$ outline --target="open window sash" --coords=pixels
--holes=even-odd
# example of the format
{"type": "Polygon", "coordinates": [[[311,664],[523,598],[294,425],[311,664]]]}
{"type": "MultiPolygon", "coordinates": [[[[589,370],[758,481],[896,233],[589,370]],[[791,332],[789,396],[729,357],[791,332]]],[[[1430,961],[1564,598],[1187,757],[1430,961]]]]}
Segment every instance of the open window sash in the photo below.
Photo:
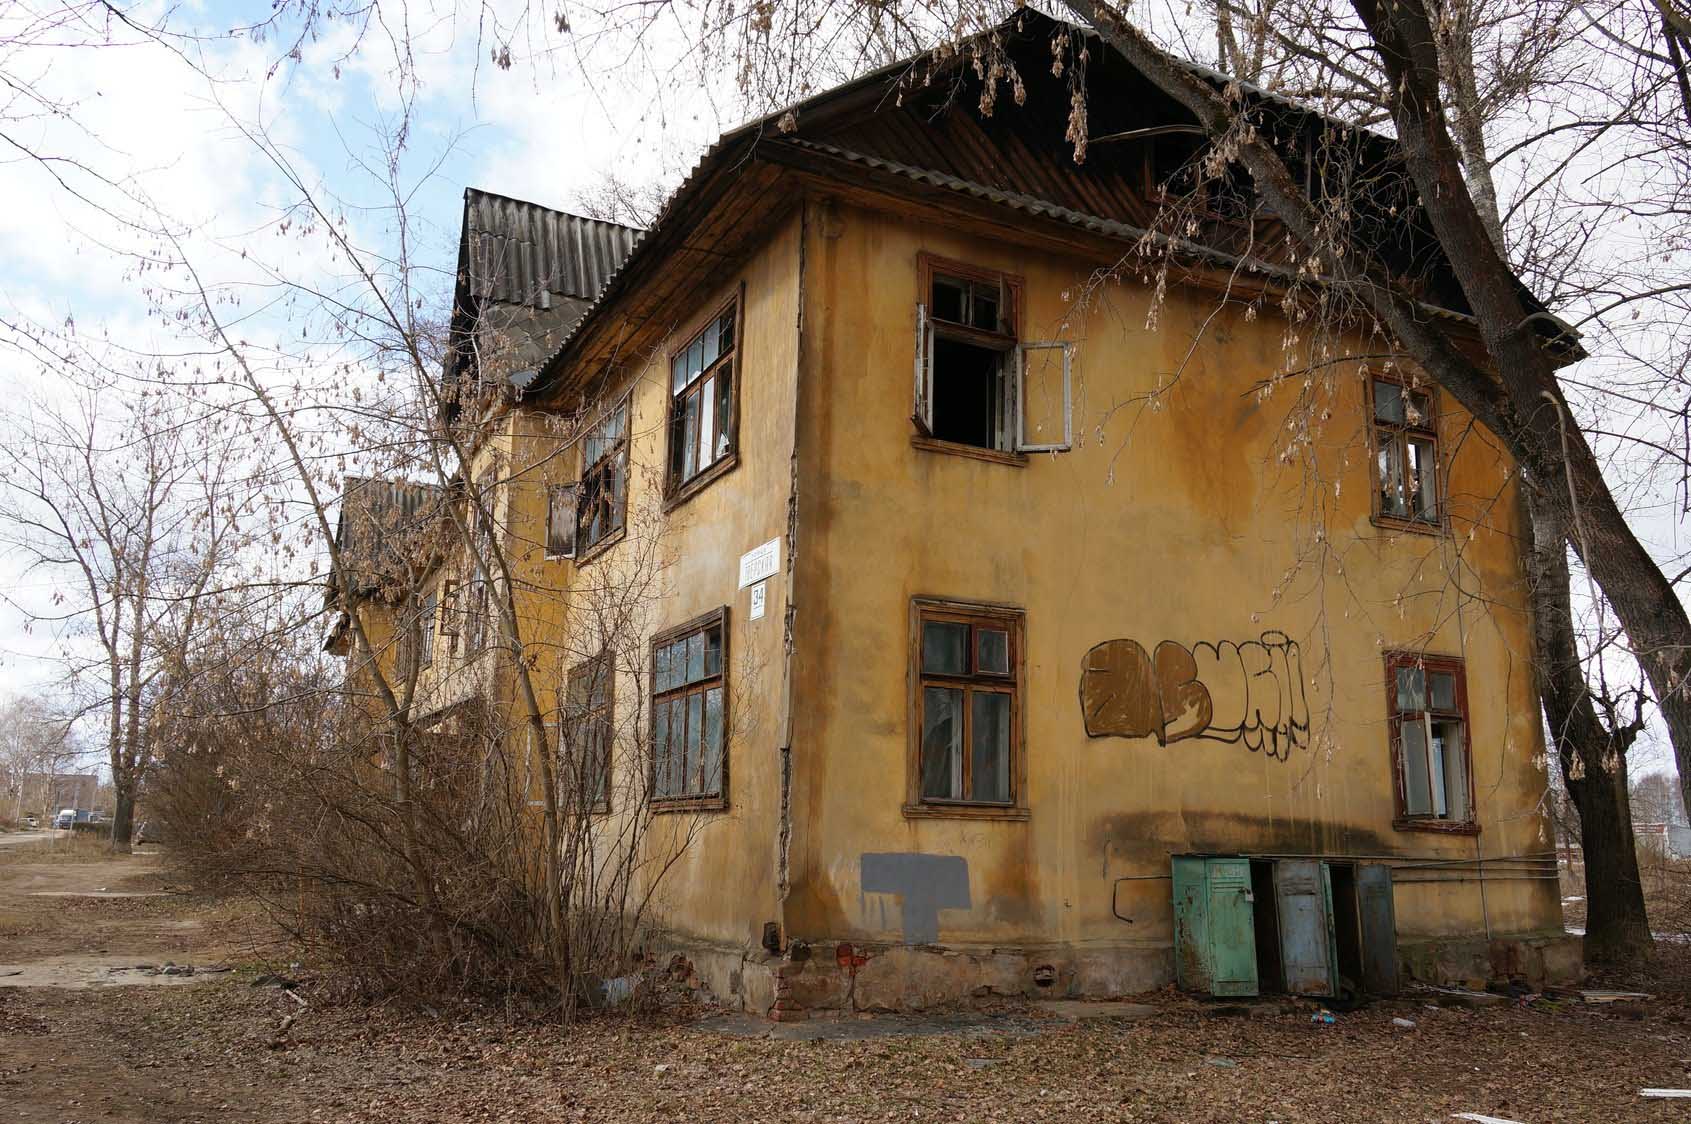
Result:
{"type": "Polygon", "coordinates": [[[919,303],[916,308],[916,331],[914,361],[914,394],[913,419],[925,436],[931,436],[933,432],[934,389],[933,384],[934,332],[925,304],[919,303]]]}
{"type": "Polygon", "coordinates": [[[1033,341],[1017,345],[1014,412],[1015,426],[1015,449],[1020,452],[1045,452],[1066,451],[1072,448],[1073,439],[1072,398],[1072,341],[1033,341]],[[1043,401],[1051,388],[1043,381],[1038,388],[1031,386],[1030,369],[1034,362],[1049,370],[1052,360],[1060,356],[1061,369],[1061,409],[1062,435],[1060,441],[1033,439],[1038,426],[1029,424],[1028,409],[1030,402],[1043,401]]]}
{"type": "Polygon", "coordinates": [[[548,490],[548,510],[546,532],[545,555],[549,558],[573,558],[576,553],[579,484],[552,485],[548,490]]]}

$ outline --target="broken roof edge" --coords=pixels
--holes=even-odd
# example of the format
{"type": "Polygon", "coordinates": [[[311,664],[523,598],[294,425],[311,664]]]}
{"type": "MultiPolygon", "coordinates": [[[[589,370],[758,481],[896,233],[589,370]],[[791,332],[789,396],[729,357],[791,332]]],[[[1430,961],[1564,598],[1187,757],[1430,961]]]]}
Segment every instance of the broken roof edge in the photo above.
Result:
{"type": "MultiPolygon", "coordinates": [[[[630,274],[643,267],[656,242],[668,233],[669,219],[704,189],[704,182],[730,164],[725,154],[731,148],[750,149],[775,126],[774,139],[789,143],[803,140],[780,129],[781,122],[825,102],[853,97],[876,82],[914,70],[936,47],[883,66],[785,107],[752,118],[721,136],[705,150],[647,229],[640,231],[620,265],[610,274],[600,292],[562,338],[555,352],[542,361],[526,395],[539,394],[550,388],[578,339],[602,317],[629,284],[630,274]]],[[[1213,83],[1236,86],[1245,93],[1396,149],[1398,139],[1327,114],[1316,108],[1163,50],[1171,62],[1213,83]]],[[[1567,357],[1556,362],[1560,367],[1587,357],[1577,329],[1543,307],[1542,302],[1516,277],[1516,283],[1531,306],[1528,320],[1549,319],[1557,331],[1546,340],[1546,346],[1559,345],[1567,357]]],[[[1020,8],[1002,21],[957,41],[957,47],[998,33],[1030,18],[1044,21],[1052,28],[1102,42],[1102,36],[1094,29],[1065,21],[1034,8],[1020,8]]],[[[1476,325],[1473,315],[1417,302],[1434,315],[1476,325]]],[[[1043,200],[1034,200],[1054,213],[1067,210],[1043,200]]],[[[1086,216],[1101,222],[1126,227],[1117,220],[1086,216]]],[[[960,51],[951,62],[962,62],[960,51]]],[[[989,193],[997,190],[976,185],[989,193]]]]}

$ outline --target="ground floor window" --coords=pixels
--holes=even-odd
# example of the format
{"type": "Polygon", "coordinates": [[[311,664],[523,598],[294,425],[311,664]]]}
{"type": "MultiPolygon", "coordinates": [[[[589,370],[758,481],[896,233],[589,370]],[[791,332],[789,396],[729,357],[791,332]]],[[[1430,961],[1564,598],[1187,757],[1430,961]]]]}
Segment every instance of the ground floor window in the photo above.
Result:
{"type": "Polygon", "coordinates": [[[1010,807],[1017,803],[1021,751],[1020,717],[1022,612],[1016,608],[918,598],[913,604],[912,669],[916,734],[912,767],[916,800],[920,805],[1010,807]]]}
{"type": "Polygon", "coordinates": [[[717,800],[726,797],[727,664],[728,612],[726,606],[655,638],[653,645],[652,701],[652,794],[655,802],[717,800]]]}
{"type": "Polygon", "coordinates": [[[1399,652],[1387,655],[1387,688],[1400,820],[1432,826],[1473,824],[1470,753],[1467,734],[1466,695],[1462,661],[1454,658],[1399,652]]]}

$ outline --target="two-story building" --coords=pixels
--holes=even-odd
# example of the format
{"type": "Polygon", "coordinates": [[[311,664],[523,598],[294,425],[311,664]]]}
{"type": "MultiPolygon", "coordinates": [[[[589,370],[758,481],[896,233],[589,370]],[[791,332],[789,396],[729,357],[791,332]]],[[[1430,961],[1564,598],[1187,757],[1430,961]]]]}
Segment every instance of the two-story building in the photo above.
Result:
{"type": "MultiPolygon", "coordinates": [[[[586,706],[612,727],[595,811],[609,840],[629,815],[647,814],[662,944],[683,949],[720,994],[761,1013],[927,1004],[979,994],[1116,995],[1179,981],[1204,992],[1391,990],[1403,970],[1434,980],[1577,971],[1578,943],[1563,934],[1552,849],[1514,466],[1499,442],[1357,320],[1318,313],[1319,282],[1292,276],[1285,229],[1240,186],[1196,183],[1202,141],[1172,102],[1094,38],[1026,11],[999,32],[1019,75],[986,117],[970,60],[888,68],[723,136],[647,231],[633,233],[512,201],[495,223],[472,192],[460,268],[509,279],[498,300],[528,309],[572,299],[543,356],[505,373],[521,394],[464,474],[498,484],[499,518],[527,615],[547,623],[532,662],[558,714],[586,706]],[[1087,147],[1076,159],[1073,68],[1084,47],[1087,147]]],[[[1359,199],[1420,284],[1425,315],[1473,352],[1473,324],[1413,206],[1359,199]]],[[[1332,121],[1254,93],[1272,126],[1315,147],[1332,121]]],[[[460,612],[429,654],[445,667],[474,655],[460,612]]],[[[459,330],[449,381],[479,378],[472,325],[459,330]]],[[[1349,130],[1355,160],[1389,168],[1389,141],[1349,130]]]]}

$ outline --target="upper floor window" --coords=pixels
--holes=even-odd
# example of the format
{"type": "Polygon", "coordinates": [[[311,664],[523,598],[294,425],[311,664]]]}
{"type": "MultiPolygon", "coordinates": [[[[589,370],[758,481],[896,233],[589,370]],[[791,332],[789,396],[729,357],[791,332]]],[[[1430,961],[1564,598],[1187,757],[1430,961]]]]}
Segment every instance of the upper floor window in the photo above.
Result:
{"type": "Polygon", "coordinates": [[[740,303],[737,297],[710,319],[704,327],[671,356],[671,394],[668,424],[669,440],[668,489],[672,494],[698,479],[715,466],[726,463],[735,448],[736,406],[736,346],[740,327],[737,318],[740,303]]]}
{"type": "Polygon", "coordinates": [[[594,424],[581,438],[581,475],[576,483],[549,486],[547,490],[547,518],[544,551],[549,558],[573,557],[602,543],[625,528],[629,456],[629,403],[626,398],[594,424]]]}
{"type": "Polygon", "coordinates": [[[1466,695],[1462,661],[1456,659],[1401,652],[1387,654],[1387,688],[1400,820],[1411,826],[1470,826],[1473,822],[1470,755],[1467,736],[1466,695]]]}
{"type": "Polygon", "coordinates": [[[433,665],[438,603],[436,591],[431,590],[424,596],[419,616],[419,639],[420,643],[419,666],[425,668],[433,665]]]}
{"type": "Polygon", "coordinates": [[[1439,522],[1437,471],[1438,451],[1433,392],[1429,389],[1417,389],[1389,379],[1370,379],[1374,460],[1376,515],[1384,519],[1425,526],[1436,526],[1439,522]]]}
{"type": "Polygon", "coordinates": [[[1002,607],[919,600],[914,604],[914,675],[917,685],[916,801],[920,804],[1011,806],[1017,802],[1017,777],[1020,753],[1021,611],[1002,607]]]}
{"type": "Polygon", "coordinates": [[[1019,338],[1021,281],[1013,275],[923,256],[919,259],[920,301],[917,307],[917,327],[914,419],[922,435],[938,442],[1006,453],[1066,449],[1072,444],[1071,343],[1055,341],[1024,341],[1019,338]]]}
{"type": "Polygon", "coordinates": [[[722,608],[653,640],[652,711],[653,776],[652,791],[655,801],[719,800],[725,796],[725,745],[727,641],[727,608],[722,608]]]}

